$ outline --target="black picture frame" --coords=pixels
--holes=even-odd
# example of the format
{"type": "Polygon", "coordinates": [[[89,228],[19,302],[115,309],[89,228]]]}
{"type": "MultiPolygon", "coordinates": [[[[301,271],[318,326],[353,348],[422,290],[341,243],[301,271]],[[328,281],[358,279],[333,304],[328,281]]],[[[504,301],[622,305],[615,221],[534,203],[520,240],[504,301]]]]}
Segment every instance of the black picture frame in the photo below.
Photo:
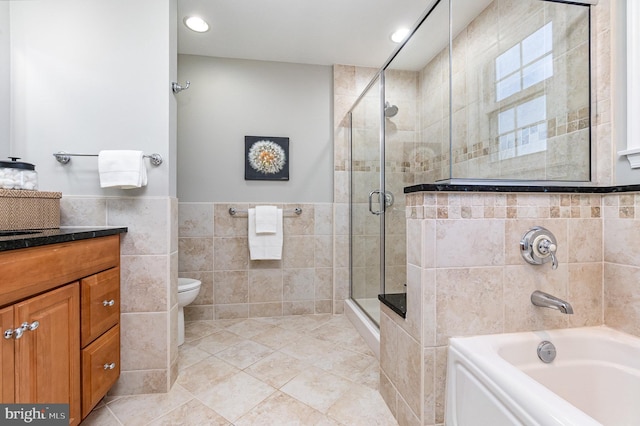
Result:
{"type": "Polygon", "coordinates": [[[289,137],[253,136],[245,136],[245,180],[256,180],[285,181],[289,181],[289,137]]]}

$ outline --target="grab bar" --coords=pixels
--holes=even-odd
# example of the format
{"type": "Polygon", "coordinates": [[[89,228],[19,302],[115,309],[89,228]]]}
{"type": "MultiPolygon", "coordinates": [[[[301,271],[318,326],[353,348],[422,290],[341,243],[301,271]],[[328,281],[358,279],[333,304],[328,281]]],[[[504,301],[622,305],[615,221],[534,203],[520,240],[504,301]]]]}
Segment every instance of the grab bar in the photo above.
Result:
{"type": "MultiPolygon", "coordinates": [[[[232,207],[228,209],[228,211],[231,216],[236,216],[238,212],[239,213],[248,213],[248,210],[237,210],[236,208],[232,207]]],[[[292,212],[299,216],[301,213],[302,215],[302,208],[296,207],[292,212]]]]}
{"type": "MultiPolygon", "coordinates": [[[[62,164],[66,164],[70,162],[72,156],[97,157],[98,157],[98,154],[88,154],[68,153],[61,151],[53,154],[53,156],[57,158],[55,159],[62,164]]],[[[144,158],[150,158],[150,163],[155,166],[159,166],[163,163],[163,159],[160,154],[155,153],[148,155],[143,155],[144,158]]]]}

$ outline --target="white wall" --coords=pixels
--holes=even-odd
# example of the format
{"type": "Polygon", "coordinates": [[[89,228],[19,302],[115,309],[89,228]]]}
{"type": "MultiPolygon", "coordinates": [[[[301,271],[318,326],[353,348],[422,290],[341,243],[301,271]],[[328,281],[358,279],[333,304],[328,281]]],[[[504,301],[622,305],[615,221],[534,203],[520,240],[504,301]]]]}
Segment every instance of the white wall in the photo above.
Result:
{"type": "MultiPolygon", "coordinates": [[[[618,156],[617,152],[627,150],[627,83],[627,45],[626,41],[627,33],[627,20],[626,5],[624,1],[619,1],[612,4],[613,8],[612,14],[616,24],[612,26],[612,50],[611,54],[613,66],[612,85],[613,100],[612,105],[612,112],[614,120],[612,131],[615,144],[614,164],[615,176],[615,183],[619,185],[634,184],[640,183],[640,169],[632,169],[626,156],[618,156]]],[[[637,75],[630,77],[637,79],[637,75]]]]}
{"type": "Polygon", "coordinates": [[[178,198],[183,202],[331,202],[333,198],[332,81],[332,67],[323,66],[227,59],[187,55],[179,55],[179,81],[191,80],[191,87],[178,95],[178,198]],[[246,135],[290,138],[290,181],[244,181],[244,139],[246,135]]]}
{"type": "Polygon", "coordinates": [[[174,0],[55,0],[32,0],[23,2],[11,2],[11,39],[13,154],[35,164],[38,172],[41,190],[62,191],[64,195],[139,195],[154,196],[175,194],[175,155],[171,159],[172,139],[170,132],[175,128],[170,115],[173,95],[169,84],[175,72],[175,27],[174,0]],[[149,183],[146,188],[128,191],[100,189],[97,171],[97,158],[75,157],[66,167],[56,162],[51,153],[61,151],[96,154],[102,149],[139,149],[147,153],[158,153],[169,160],[157,169],[148,163],[149,183]]]}
{"type": "Polygon", "coordinates": [[[9,2],[5,1],[0,1],[0,159],[3,159],[10,154],[10,54],[10,35],[9,2]]]}

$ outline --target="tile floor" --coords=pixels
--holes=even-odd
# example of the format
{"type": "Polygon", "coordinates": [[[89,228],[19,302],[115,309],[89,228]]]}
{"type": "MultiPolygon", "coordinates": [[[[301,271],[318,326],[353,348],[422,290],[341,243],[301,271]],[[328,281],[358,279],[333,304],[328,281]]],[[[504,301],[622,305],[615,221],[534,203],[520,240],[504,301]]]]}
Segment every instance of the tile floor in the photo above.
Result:
{"type": "Polygon", "coordinates": [[[105,398],[84,421],[82,425],[167,425],[218,425],[235,426],[258,425],[342,425],[347,426],[398,425],[378,392],[379,364],[373,354],[344,315],[307,315],[285,317],[191,322],[186,324],[185,343],[179,350],[179,376],[170,393],[105,398]]]}

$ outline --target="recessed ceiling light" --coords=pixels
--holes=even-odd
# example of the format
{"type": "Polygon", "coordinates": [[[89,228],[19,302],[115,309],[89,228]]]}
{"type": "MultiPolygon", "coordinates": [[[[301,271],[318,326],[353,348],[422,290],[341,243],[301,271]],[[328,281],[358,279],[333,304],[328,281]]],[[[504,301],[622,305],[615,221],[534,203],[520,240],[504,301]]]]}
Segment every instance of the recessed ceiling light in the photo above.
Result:
{"type": "Polygon", "coordinates": [[[206,21],[199,17],[193,16],[185,17],[183,21],[186,26],[193,31],[198,32],[205,32],[209,30],[209,25],[206,21]]]}
{"type": "Polygon", "coordinates": [[[408,35],[409,35],[410,31],[408,28],[401,28],[397,30],[391,35],[391,40],[396,43],[399,43],[405,40],[408,35]]]}

